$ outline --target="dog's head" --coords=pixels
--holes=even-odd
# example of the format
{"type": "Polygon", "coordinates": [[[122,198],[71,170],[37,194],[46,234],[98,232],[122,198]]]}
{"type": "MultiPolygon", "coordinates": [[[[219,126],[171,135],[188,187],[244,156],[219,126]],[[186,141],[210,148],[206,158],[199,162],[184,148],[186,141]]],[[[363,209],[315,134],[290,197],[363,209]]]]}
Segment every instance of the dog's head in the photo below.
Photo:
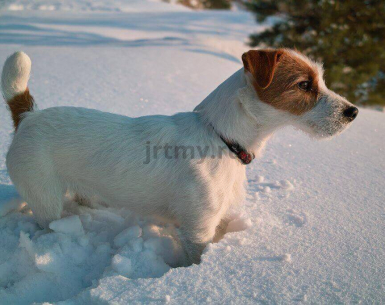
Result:
{"type": "Polygon", "coordinates": [[[254,105],[247,105],[248,109],[258,117],[262,108],[257,106],[258,102],[269,106],[268,115],[272,115],[274,120],[278,120],[295,126],[313,136],[320,138],[333,136],[343,131],[357,117],[358,109],[342,97],[326,87],[323,77],[323,70],[321,65],[312,61],[305,56],[296,51],[284,49],[276,50],[252,50],[243,54],[242,59],[246,76],[258,97],[254,105]]]}

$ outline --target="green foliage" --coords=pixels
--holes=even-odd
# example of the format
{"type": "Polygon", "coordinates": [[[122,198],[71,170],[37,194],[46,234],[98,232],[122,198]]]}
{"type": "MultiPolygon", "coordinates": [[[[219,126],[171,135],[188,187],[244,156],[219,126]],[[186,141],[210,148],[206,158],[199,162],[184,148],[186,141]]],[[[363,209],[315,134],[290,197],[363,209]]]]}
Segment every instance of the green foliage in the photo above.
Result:
{"type": "Polygon", "coordinates": [[[375,104],[385,105],[385,0],[351,0],[347,1],[329,0],[252,0],[247,7],[255,13],[258,22],[264,22],[266,18],[274,16],[277,21],[272,27],[260,33],[255,34],[250,37],[250,46],[264,46],[296,48],[312,58],[324,62],[326,81],[330,88],[347,97],[350,101],[360,104],[375,104]]]}
{"type": "Polygon", "coordinates": [[[230,9],[231,5],[231,0],[180,0],[178,1],[184,5],[195,8],[214,9],[230,9]]]}
{"type": "Polygon", "coordinates": [[[230,2],[229,0],[204,0],[200,1],[202,2],[205,8],[212,9],[228,9],[231,7],[230,2]]]}

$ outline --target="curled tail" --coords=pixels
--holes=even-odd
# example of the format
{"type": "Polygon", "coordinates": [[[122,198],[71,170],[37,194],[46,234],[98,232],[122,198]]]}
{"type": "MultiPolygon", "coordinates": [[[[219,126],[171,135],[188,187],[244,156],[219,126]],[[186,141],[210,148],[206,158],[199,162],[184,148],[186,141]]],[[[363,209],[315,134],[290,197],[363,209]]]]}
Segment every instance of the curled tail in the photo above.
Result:
{"type": "Polygon", "coordinates": [[[8,57],[3,67],[1,82],[2,90],[4,98],[6,101],[11,112],[15,128],[16,130],[23,117],[22,114],[29,111],[32,111],[34,107],[34,102],[33,98],[30,94],[27,86],[31,69],[31,61],[27,54],[23,52],[17,52],[8,57]]]}

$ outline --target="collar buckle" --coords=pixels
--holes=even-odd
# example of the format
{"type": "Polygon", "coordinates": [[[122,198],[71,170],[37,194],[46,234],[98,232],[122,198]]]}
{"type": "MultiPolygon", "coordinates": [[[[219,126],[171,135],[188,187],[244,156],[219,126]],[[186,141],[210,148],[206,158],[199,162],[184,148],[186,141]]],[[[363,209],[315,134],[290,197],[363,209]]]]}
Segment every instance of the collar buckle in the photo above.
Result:
{"type": "Polygon", "coordinates": [[[228,141],[224,138],[221,135],[220,137],[223,142],[224,142],[231,152],[233,152],[238,158],[241,162],[242,164],[246,165],[251,163],[255,157],[256,156],[252,153],[247,152],[247,150],[245,149],[237,143],[233,143],[228,141]]]}
{"type": "Polygon", "coordinates": [[[213,130],[220,138],[226,145],[230,151],[234,153],[238,158],[242,164],[246,165],[251,163],[255,157],[254,153],[250,153],[239,144],[235,142],[231,142],[227,140],[222,136],[218,133],[216,131],[213,125],[210,123],[209,125],[211,126],[213,130]]]}

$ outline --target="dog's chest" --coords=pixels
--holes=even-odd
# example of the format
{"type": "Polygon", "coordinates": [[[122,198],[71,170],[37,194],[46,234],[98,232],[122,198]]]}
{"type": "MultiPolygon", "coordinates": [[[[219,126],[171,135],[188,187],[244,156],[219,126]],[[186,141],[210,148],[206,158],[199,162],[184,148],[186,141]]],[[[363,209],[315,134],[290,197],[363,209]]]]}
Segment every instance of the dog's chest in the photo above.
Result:
{"type": "Polygon", "coordinates": [[[217,166],[214,170],[212,169],[208,172],[206,172],[206,176],[208,179],[206,180],[209,192],[214,200],[219,204],[227,207],[234,204],[239,204],[243,201],[245,194],[245,189],[246,173],[245,166],[240,164],[237,160],[233,160],[229,163],[223,163],[217,166]]]}

